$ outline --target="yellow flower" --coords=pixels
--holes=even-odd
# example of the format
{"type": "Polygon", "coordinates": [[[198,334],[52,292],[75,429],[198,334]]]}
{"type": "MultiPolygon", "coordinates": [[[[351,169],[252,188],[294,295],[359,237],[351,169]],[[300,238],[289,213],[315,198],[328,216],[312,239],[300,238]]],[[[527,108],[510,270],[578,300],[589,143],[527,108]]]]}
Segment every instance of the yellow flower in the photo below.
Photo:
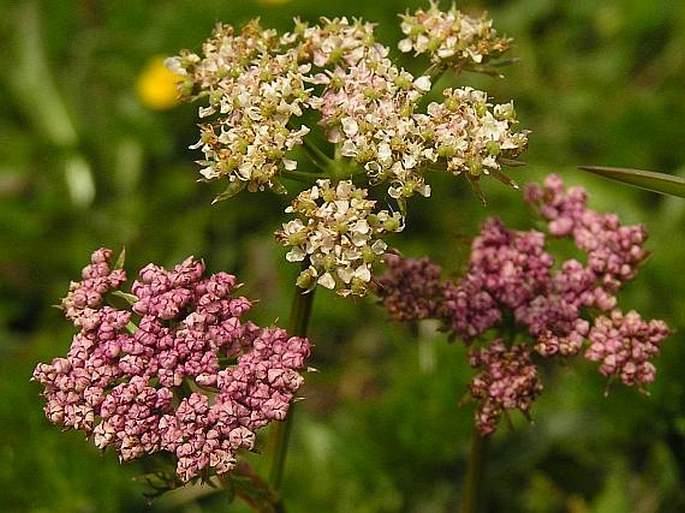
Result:
{"type": "Polygon", "coordinates": [[[136,92],[141,102],[146,106],[152,109],[159,110],[169,109],[177,104],[179,95],[176,85],[182,78],[178,75],[173,73],[164,66],[164,57],[156,57],[149,61],[136,81],[136,92]]]}

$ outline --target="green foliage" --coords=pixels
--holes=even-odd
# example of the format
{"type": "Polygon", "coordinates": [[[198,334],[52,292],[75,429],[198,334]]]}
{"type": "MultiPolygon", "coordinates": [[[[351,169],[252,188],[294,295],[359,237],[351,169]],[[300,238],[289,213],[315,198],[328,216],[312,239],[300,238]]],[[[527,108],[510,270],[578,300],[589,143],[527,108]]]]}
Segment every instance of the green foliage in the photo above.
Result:
{"type": "Polygon", "coordinates": [[[642,188],[646,190],[679,197],[685,197],[685,180],[679,177],[663,173],[632,169],[595,166],[581,166],[580,169],[624,183],[642,188]]]}
{"type": "MultiPolygon", "coordinates": [[[[194,107],[185,105],[163,112],[149,110],[136,97],[134,83],[151,56],[172,54],[182,47],[197,48],[217,20],[237,25],[259,14],[264,26],[288,27],[293,16],[314,20],[318,15],[358,15],[380,23],[379,34],[388,43],[398,38],[395,14],[424,3],[295,0],[277,5],[247,1],[71,2],[20,2],[5,8],[0,37],[11,58],[0,80],[0,334],[0,497],[4,512],[148,511],[141,484],[130,479],[147,471],[144,463],[119,465],[112,453],[102,456],[77,433],[60,433],[43,418],[38,386],[28,381],[35,363],[65,352],[71,335],[53,308],[96,246],[126,247],[129,269],[149,262],[170,265],[190,254],[205,258],[211,270],[235,271],[246,284],[245,295],[260,299],[256,322],[287,318],[294,273],[271,238],[286,200],[275,195],[243,195],[210,207],[222,187],[196,183],[195,152],[185,149],[196,140],[194,107]]],[[[685,175],[682,120],[685,116],[685,4],[666,0],[625,0],[554,2],[538,0],[459,2],[460,9],[488,9],[499,29],[516,40],[513,55],[521,61],[505,70],[506,80],[466,75],[470,84],[489,90],[498,102],[513,98],[523,126],[532,130],[528,166],[509,173],[521,184],[553,171],[562,173],[566,183],[588,186],[593,208],[616,211],[628,222],[644,222],[651,234],[652,259],[626,291],[625,301],[648,317],[664,318],[676,329],[658,362],[659,374],[648,398],[617,386],[604,398],[605,383],[592,365],[545,376],[545,393],[534,409],[534,426],[514,417],[515,431],[500,430],[491,446],[487,485],[488,511],[622,513],[626,511],[674,513],[685,510],[685,385],[683,378],[685,311],[685,275],[677,271],[685,258],[685,202],[623,186],[576,171],[578,165],[623,166],[685,175]]],[[[345,302],[322,292],[315,300],[312,331],[315,374],[311,375],[299,408],[285,474],[289,511],[432,512],[456,510],[472,422],[472,407],[459,405],[470,375],[462,348],[420,325],[414,334],[391,324],[371,301],[345,302]]],[[[529,227],[520,194],[497,183],[483,183],[489,207],[484,209],[463,182],[435,177],[431,201],[417,201],[400,248],[408,256],[430,255],[455,274],[467,258],[467,239],[488,214],[505,218],[510,226],[529,227]]],[[[189,495],[178,500],[154,502],[152,511],[199,511],[227,511],[224,495],[189,495]]],[[[230,511],[245,511],[237,502],[230,511]]]]}

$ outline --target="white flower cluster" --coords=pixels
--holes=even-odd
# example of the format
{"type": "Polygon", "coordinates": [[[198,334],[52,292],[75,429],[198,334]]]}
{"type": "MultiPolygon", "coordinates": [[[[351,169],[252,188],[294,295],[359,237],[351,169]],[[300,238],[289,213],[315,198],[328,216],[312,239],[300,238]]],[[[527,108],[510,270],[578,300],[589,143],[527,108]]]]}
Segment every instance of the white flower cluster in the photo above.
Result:
{"type": "Polygon", "coordinates": [[[510,48],[510,39],[498,37],[496,31],[492,26],[492,20],[485,15],[475,18],[462,13],[453,4],[448,12],[440,11],[437,1],[431,0],[430,7],[427,11],[419,9],[412,15],[408,14],[402,15],[401,30],[407,37],[399,42],[398,47],[403,53],[414,51],[416,55],[427,53],[434,64],[447,63],[458,70],[473,64],[480,65],[490,58],[499,56],[510,48]]]}
{"type": "Polygon", "coordinates": [[[416,78],[408,72],[397,68],[388,57],[389,49],[379,43],[365,48],[362,59],[354,59],[356,63],[345,66],[336,66],[333,70],[313,76],[314,82],[325,86],[321,96],[309,102],[322,113],[321,125],[326,129],[328,142],[341,145],[340,155],[352,159],[364,168],[372,183],[390,182],[389,193],[393,198],[408,197],[417,192],[425,196],[430,196],[430,188],[418,172],[418,166],[425,158],[413,114],[417,102],[431,87],[430,77],[424,76],[416,78]]]}
{"type": "Polygon", "coordinates": [[[527,147],[527,131],[513,132],[512,127],[517,123],[515,110],[512,102],[494,105],[488,102],[487,93],[468,87],[456,89],[447,88],[443,91],[444,99],[441,103],[433,102],[428,105],[426,114],[416,115],[422,133],[434,156],[445,162],[447,171],[456,175],[467,171],[472,178],[501,170],[501,158],[514,159],[527,147]]]}
{"type": "Polygon", "coordinates": [[[286,210],[286,213],[295,214],[296,218],[284,224],[275,234],[280,244],[291,249],[285,256],[289,262],[305,262],[309,264],[300,274],[297,281],[298,286],[310,291],[317,285],[336,291],[340,296],[365,295],[372,276],[372,265],[386,252],[387,244],[378,237],[385,233],[401,232],[403,228],[402,219],[399,213],[391,213],[386,210],[373,212],[376,202],[367,198],[367,190],[355,187],[350,180],[343,180],[334,185],[328,180],[318,180],[315,186],[300,193],[286,210]]]}
{"type": "Polygon", "coordinates": [[[226,176],[230,182],[243,182],[251,192],[271,188],[280,168],[294,170],[298,163],[285,155],[295,146],[302,144],[302,139],[310,130],[305,125],[292,129],[291,118],[301,116],[309,98],[310,91],[303,80],[311,65],[298,63],[298,48],[288,48],[284,39],[278,39],[275,30],[261,30],[257,22],[253,21],[244,27],[240,35],[235,35],[232,27],[218,24],[212,36],[203,46],[204,58],[188,52],[168,60],[166,65],[187,77],[183,87],[192,94],[199,87],[196,97],[208,96],[208,105],[199,109],[199,118],[212,118],[211,122],[200,125],[201,139],[190,148],[201,148],[206,159],[197,162],[204,166],[200,172],[207,180],[226,176]]]}
{"type": "Polygon", "coordinates": [[[315,66],[326,69],[338,66],[354,66],[366,57],[369,51],[375,49],[379,51],[382,46],[374,40],[374,24],[357,20],[350,23],[346,17],[331,19],[321,17],[321,24],[310,27],[305,27],[296,20],[296,34],[298,27],[303,27],[299,32],[304,43],[303,49],[315,66]]]}
{"type": "MultiPolygon", "coordinates": [[[[375,41],[373,24],[344,18],[322,19],[320,25],[309,26],[296,19],[294,31],[280,36],[273,30],[263,30],[256,21],[248,23],[238,35],[230,26],[219,25],[203,47],[204,58],[187,51],[167,61],[169,68],[186,77],[181,88],[186,98],[206,98],[209,104],[200,108],[199,116],[211,120],[200,127],[201,138],[193,147],[204,151],[201,173],[205,179],[228,178],[230,190],[260,190],[278,185],[278,176],[298,168],[291,150],[303,144],[310,128],[297,121],[306,110],[318,111],[326,140],[337,146],[338,155],[353,166],[343,163],[343,168],[367,174],[370,185],[386,184],[388,195],[398,200],[403,211],[404,200],[418,193],[426,198],[432,192],[423,175],[427,166],[433,169],[441,158],[448,162],[448,171],[457,174],[468,168],[471,178],[501,167],[502,158],[514,158],[526,148],[526,132],[512,133],[516,121],[512,104],[498,105],[490,112],[485,93],[468,89],[447,90],[444,103],[431,103],[426,113],[416,112],[419,100],[433,87],[429,75],[415,76],[397,67],[388,57],[389,48],[375,41]]],[[[421,52],[427,36],[445,46],[456,45],[476,55],[474,48],[504,48],[485,18],[477,22],[453,9],[443,14],[433,2],[429,10],[404,16],[403,29],[414,36],[421,52]]],[[[319,156],[317,164],[326,173],[331,158],[319,156]]],[[[446,58],[446,49],[439,54],[446,58]]]]}
{"type": "Polygon", "coordinates": [[[433,86],[433,78],[450,66],[459,71],[507,50],[508,40],[497,37],[488,18],[475,19],[461,14],[454,8],[442,13],[433,1],[429,10],[403,16],[402,29],[408,37],[399,44],[403,51],[430,52],[434,63],[425,74],[416,77],[393,63],[389,48],[375,41],[375,25],[358,20],[320,18],[320,23],[311,26],[296,19],[292,32],[280,35],[274,30],[263,30],[255,19],[237,33],[231,26],[218,25],[202,49],[202,57],[187,50],[168,60],[168,68],[185,77],[180,87],[182,97],[206,102],[199,110],[201,139],[193,146],[204,152],[201,173],[206,180],[227,179],[228,189],[216,199],[225,199],[245,188],[250,191],[268,189],[285,190],[279,178],[292,178],[315,186],[301,193],[286,211],[297,216],[276,233],[279,242],[290,249],[286,259],[307,264],[297,283],[308,291],[318,284],[344,295],[364,295],[371,278],[371,264],[387,249],[379,234],[402,231],[407,199],[417,194],[428,198],[432,191],[425,178],[427,170],[466,175],[477,192],[479,176],[490,174],[507,183],[513,183],[499,171],[527,147],[527,131],[513,132],[517,121],[512,103],[490,104],[486,93],[469,88],[445,90],[442,102],[421,102],[433,86]],[[397,202],[399,213],[374,212],[376,202],[366,198],[371,186],[379,189],[375,197],[388,196],[397,202]],[[319,138],[307,134],[319,127],[319,138]],[[320,149],[315,142],[324,140],[327,145],[320,149]],[[318,127],[308,122],[318,116],[318,127]]]}

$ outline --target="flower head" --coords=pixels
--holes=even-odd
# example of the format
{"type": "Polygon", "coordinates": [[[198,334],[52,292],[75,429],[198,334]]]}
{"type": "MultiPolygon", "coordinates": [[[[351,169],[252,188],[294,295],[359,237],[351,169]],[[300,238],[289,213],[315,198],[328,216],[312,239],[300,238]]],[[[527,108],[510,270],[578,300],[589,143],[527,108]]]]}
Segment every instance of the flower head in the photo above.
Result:
{"type": "Polygon", "coordinates": [[[659,353],[661,341],[671,332],[665,322],[658,320],[643,320],[635,310],[625,314],[617,308],[617,295],[624,283],[633,278],[648,253],[644,246],[647,236],[642,225],[624,226],[615,214],[601,214],[588,208],[586,190],[577,187],[566,190],[559,175],[549,175],[543,186],[529,185],[526,189],[526,198],[547,222],[547,234],[533,230],[517,231],[509,229],[497,218],[488,219],[473,242],[467,272],[456,281],[439,282],[439,268],[428,260],[403,259],[397,256],[385,260],[390,269],[376,281],[382,285],[377,291],[390,315],[401,320],[436,318],[442,321],[445,330],[471,346],[471,365],[481,371],[471,384],[471,394],[479,403],[475,424],[482,434],[491,434],[504,410],[518,409],[527,415],[533,401],[541,390],[531,356],[569,358],[583,353],[586,359],[600,362],[600,373],[641,389],[654,380],[656,370],[652,360],[659,353]],[[552,237],[568,237],[587,258],[555,262],[546,246],[552,237]],[[504,345],[503,336],[511,334],[514,329],[516,344],[504,345]],[[520,343],[520,334],[528,336],[527,343],[520,343]],[[496,339],[488,341],[494,331],[496,339]]]}
{"type": "MultiPolygon", "coordinates": [[[[428,197],[430,189],[417,169],[430,157],[421,143],[416,122],[413,115],[417,101],[432,87],[428,76],[416,77],[394,65],[388,57],[390,49],[374,41],[372,25],[348,25],[345,18],[333,24],[342,41],[329,50],[329,57],[317,61],[332,65],[331,69],[315,74],[311,79],[313,83],[324,86],[321,94],[309,103],[321,113],[321,124],[330,143],[340,143],[342,156],[349,158],[364,169],[373,184],[388,181],[390,195],[395,198],[412,196],[415,192],[428,197]],[[360,29],[353,30],[355,26],[364,27],[360,35],[360,29]],[[339,56],[330,62],[336,51],[339,56]]],[[[318,33],[318,37],[332,37],[331,31],[324,27],[318,33]]],[[[316,46],[313,62],[317,63],[316,46]]],[[[330,46],[319,42],[321,48],[330,46]]]]}
{"type": "Polygon", "coordinates": [[[492,173],[501,178],[499,171],[503,162],[516,158],[527,148],[527,131],[514,132],[513,127],[518,123],[512,103],[494,105],[488,102],[487,93],[467,87],[456,89],[449,88],[443,91],[444,99],[442,103],[433,102],[428,105],[426,114],[416,116],[420,132],[435,159],[445,163],[447,172],[457,175],[463,172],[476,179],[482,175],[492,173]]]}
{"type": "Polygon", "coordinates": [[[241,318],[252,306],[246,298],[233,295],[239,286],[234,275],[220,273],[204,278],[205,264],[190,257],[170,271],[152,264],[142,269],[131,290],[135,296],[129,311],[103,305],[103,294],[120,288],[123,282],[123,271],[110,269],[111,250],[102,249],[95,252],[83,273],[83,281],[72,284],[70,292],[63,302],[65,314],[81,331],[74,337],[67,356],[36,365],[32,378],[44,385],[45,413],[50,421],[61,426],[85,431],[99,448],[114,447],[122,460],[130,460],[159,451],[171,452],[177,458],[177,475],[185,483],[207,469],[223,475],[235,465],[238,449],[253,449],[256,430],[272,420],[282,420],[303,380],[300,372],[309,353],[309,342],[303,338],[290,336],[282,329],[262,329],[241,318]],[[136,317],[138,325],[130,323],[136,317]]]}
{"type": "MultiPolygon", "coordinates": [[[[528,185],[526,192],[526,200],[537,208],[543,219],[547,221],[550,234],[559,237],[570,236],[578,248],[586,252],[588,257],[588,270],[598,277],[600,288],[599,293],[615,294],[623,284],[633,279],[639,267],[650,254],[644,247],[648,234],[642,225],[623,226],[616,214],[601,214],[587,207],[587,194],[583,188],[573,187],[566,191],[559,175],[553,174],[547,177],[542,187],[538,185],[528,185]]],[[[596,298],[596,305],[606,311],[614,305],[602,308],[600,298],[596,298]]]]}
{"type": "MultiPolygon", "coordinates": [[[[506,183],[512,183],[499,170],[526,149],[527,131],[513,132],[517,119],[512,103],[489,104],[486,93],[468,88],[446,90],[444,103],[432,102],[425,113],[420,101],[433,87],[433,76],[442,66],[433,67],[426,74],[415,76],[393,63],[389,48],[376,40],[375,24],[343,18],[321,18],[319,24],[310,25],[296,19],[292,31],[280,35],[274,30],[263,29],[255,19],[238,31],[220,23],[203,46],[201,55],[185,50],[166,61],[169,69],[185,78],[179,87],[182,98],[206,102],[199,108],[200,138],[194,146],[203,152],[200,172],[205,180],[227,179],[227,190],[216,199],[224,199],[244,190],[283,189],[280,178],[306,179],[307,168],[293,173],[306,154],[314,167],[336,181],[345,169],[345,177],[364,173],[369,185],[383,184],[404,212],[406,199],[416,194],[428,197],[432,191],[425,177],[426,170],[443,167],[455,175],[465,172],[471,181],[490,172],[506,183]],[[335,146],[335,150],[318,148],[315,142],[323,139],[335,146]],[[319,127],[323,131],[320,138],[308,135],[319,127]],[[308,123],[313,114],[319,116],[317,126],[308,123]]],[[[443,14],[433,2],[429,11],[404,16],[403,28],[409,37],[399,45],[439,55],[437,62],[463,67],[467,62],[482,63],[507,49],[508,40],[497,37],[488,18],[474,19],[453,9],[443,14]]]]}
{"type": "Polygon", "coordinates": [[[429,10],[418,9],[413,15],[408,13],[400,16],[402,20],[401,25],[402,31],[407,37],[399,42],[398,47],[403,52],[426,53],[434,64],[447,65],[459,71],[467,66],[480,65],[493,58],[498,57],[509,49],[510,39],[499,37],[492,25],[492,20],[483,14],[480,18],[471,17],[457,10],[454,3],[447,12],[439,10],[437,1],[431,0],[429,10]]]}
{"type": "Polygon", "coordinates": [[[601,362],[600,373],[606,376],[617,376],[625,385],[636,385],[641,388],[646,384],[654,381],[656,369],[651,360],[659,354],[661,341],[671,332],[668,327],[663,321],[657,320],[646,321],[634,310],[624,314],[618,310],[613,310],[609,316],[601,316],[596,319],[593,326],[590,330],[588,337],[591,343],[585,353],[585,357],[590,360],[601,362]]]}
{"type": "Polygon", "coordinates": [[[485,348],[471,350],[469,358],[470,366],[481,371],[471,382],[470,389],[472,396],[480,402],[476,414],[476,426],[481,435],[491,434],[496,428],[500,417],[505,410],[517,409],[527,415],[534,401],[543,389],[537,377],[537,367],[530,362],[530,350],[525,345],[517,345],[508,350],[501,339],[496,339],[485,348]]]}
{"type": "Polygon", "coordinates": [[[204,57],[188,52],[167,60],[168,67],[185,75],[185,81],[181,86],[185,98],[207,97],[208,105],[199,108],[199,117],[211,119],[200,126],[200,140],[190,148],[200,148],[204,154],[201,173],[205,179],[225,178],[231,183],[255,191],[273,187],[280,170],[294,170],[298,163],[287,156],[288,152],[302,143],[302,139],[310,130],[304,125],[293,127],[307,105],[310,94],[303,77],[310,65],[298,63],[298,49],[291,47],[273,31],[263,30],[255,21],[246,25],[240,34],[235,34],[232,27],[218,24],[212,36],[203,46],[204,57]]]}
{"type": "Polygon", "coordinates": [[[384,260],[387,270],[383,276],[376,280],[375,292],[380,298],[390,317],[395,320],[402,321],[421,320],[435,316],[437,308],[443,292],[440,280],[441,268],[427,258],[419,259],[402,258],[398,255],[388,254],[384,260]]]}
{"type": "Polygon", "coordinates": [[[310,290],[319,285],[332,290],[343,296],[366,294],[372,276],[372,264],[385,254],[387,244],[379,237],[384,234],[398,232],[403,229],[403,221],[400,213],[391,213],[386,210],[374,211],[376,202],[367,198],[367,191],[356,187],[348,180],[341,181],[335,186],[328,180],[319,180],[315,186],[299,194],[285,211],[297,217],[284,224],[275,234],[279,243],[290,249],[286,256],[287,261],[305,263],[306,267],[300,274],[297,283],[302,288],[310,290]]]}

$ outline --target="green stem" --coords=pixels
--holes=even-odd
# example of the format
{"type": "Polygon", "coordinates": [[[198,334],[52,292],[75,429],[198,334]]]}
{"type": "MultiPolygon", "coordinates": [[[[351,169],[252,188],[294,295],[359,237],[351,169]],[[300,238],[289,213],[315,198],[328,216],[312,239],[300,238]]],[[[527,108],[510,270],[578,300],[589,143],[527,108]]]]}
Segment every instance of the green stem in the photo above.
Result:
{"type": "Polygon", "coordinates": [[[434,64],[428,67],[422,74],[429,76],[432,86],[436,84],[448,71],[453,70],[456,76],[461,72],[461,68],[452,69],[448,66],[443,63],[439,64],[434,64]]]}
{"type": "Polygon", "coordinates": [[[304,149],[311,159],[313,163],[323,171],[326,172],[332,164],[333,160],[324,153],[319,147],[314,144],[308,139],[304,137],[303,142],[303,147],[304,149]]]}
{"type": "Polygon", "coordinates": [[[314,180],[321,177],[321,173],[316,173],[299,171],[295,171],[281,170],[279,173],[283,178],[292,180],[307,184],[313,184],[314,180]]]}
{"type": "Polygon", "coordinates": [[[466,473],[463,485],[461,501],[459,513],[476,513],[483,510],[482,506],[481,493],[486,461],[487,448],[489,437],[482,437],[475,429],[472,437],[466,473]]]}
{"type": "MultiPolygon", "coordinates": [[[[275,505],[276,512],[284,512],[285,508],[280,493],[284,474],[284,470],[294,413],[294,403],[290,408],[289,413],[284,422],[275,423],[269,432],[266,444],[266,451],[270,456],[271,460],[270,465],[269,482],[278,499],[275,505]]],[[[314,296],[314,292],[306,292],[296,287],[291,309],[288,332],[292,336],[306,337],[314,296]]]]}

